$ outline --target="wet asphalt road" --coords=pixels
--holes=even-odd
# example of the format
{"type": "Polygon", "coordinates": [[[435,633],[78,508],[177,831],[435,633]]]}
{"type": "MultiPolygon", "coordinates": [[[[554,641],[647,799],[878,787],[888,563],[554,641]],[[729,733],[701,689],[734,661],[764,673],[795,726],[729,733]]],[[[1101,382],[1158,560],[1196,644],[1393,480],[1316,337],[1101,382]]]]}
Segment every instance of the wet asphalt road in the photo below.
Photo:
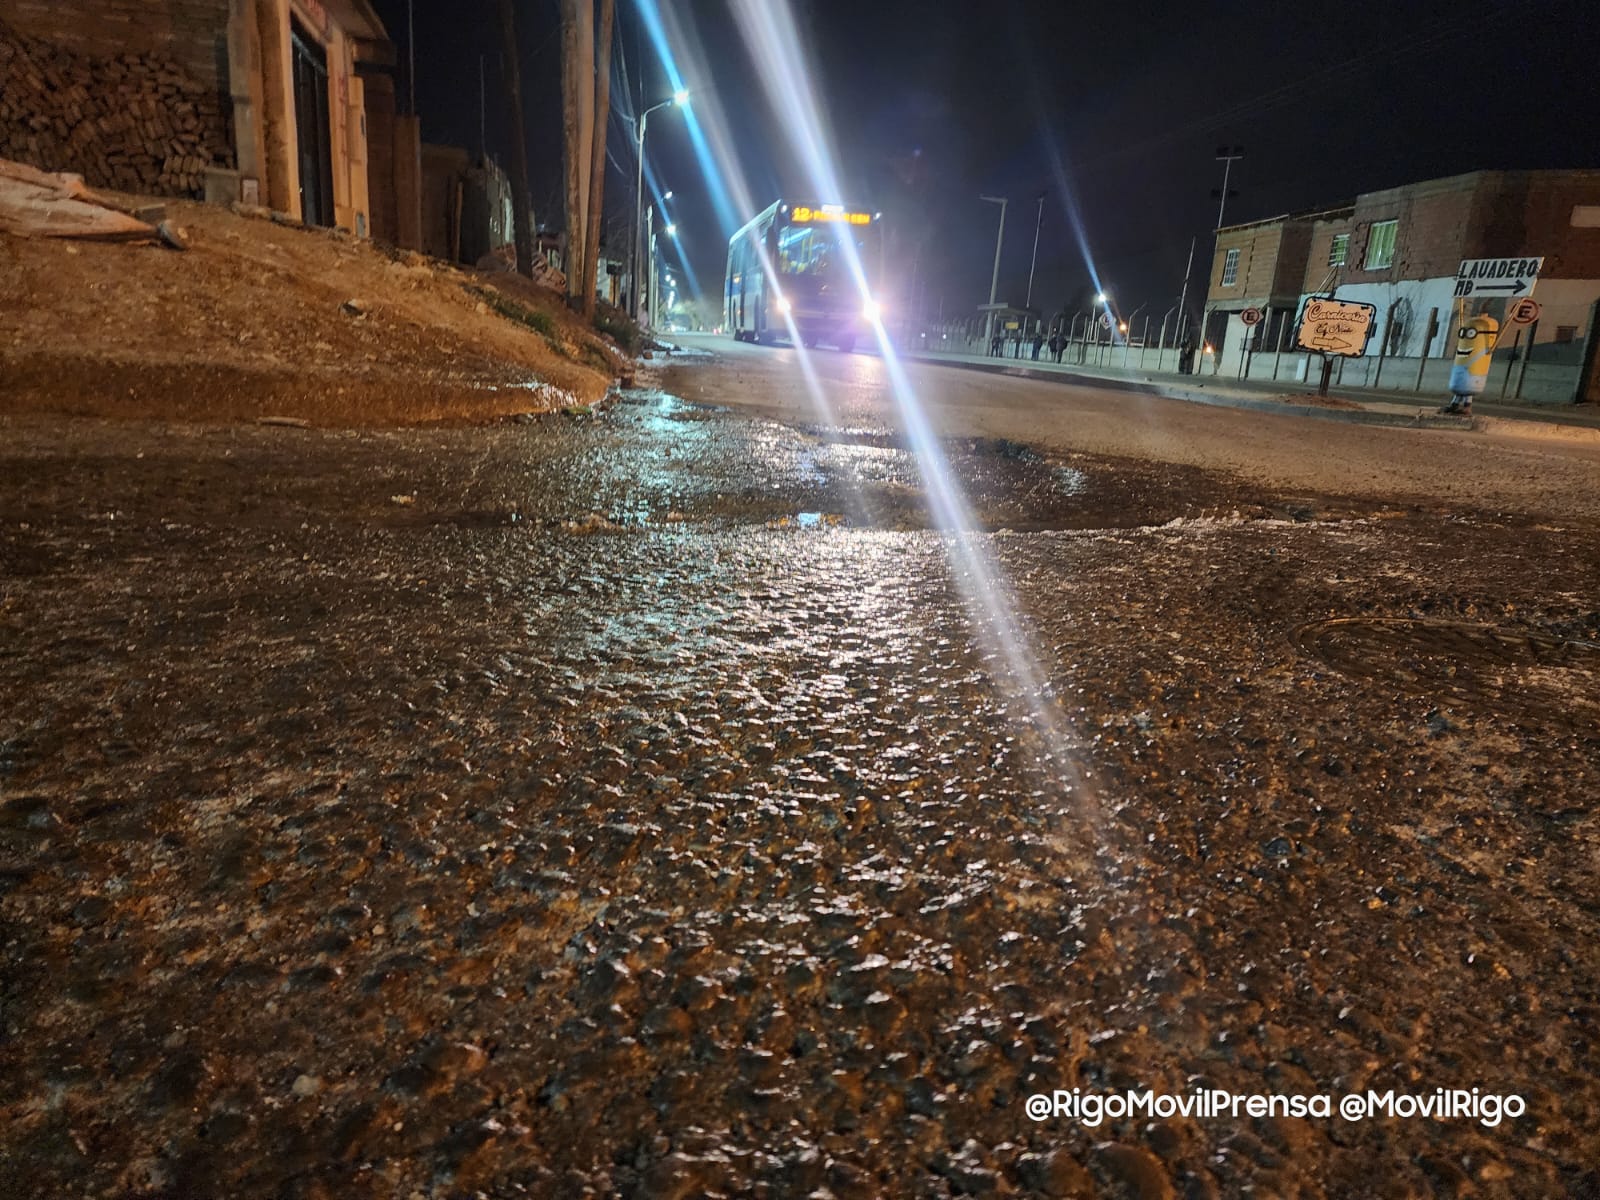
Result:
{"type": "Polygon", "coordinates": [[[18,1196],[1560,1196],[1600,1187],[1596,829],[1600,541],[1591,525],[1264,484],[1187,465],[962,437],[943,446],[1038,667],[1030,683],[999,650],[953,541],[928,527],[925,479],[892,423],[865,407],[842,428],[777,423],[644,390],[603,412],[473,430],[353,433],[10,420],[0,427],[0,1188],[18,1196]],[[1303,1094],[1472,1088],[1524,1096],[1528,1112],[1492,1128],[1470,1120],[1238,1117],[1031,1121],[1027,1095],[1072,1089],[1303,1094]]]}

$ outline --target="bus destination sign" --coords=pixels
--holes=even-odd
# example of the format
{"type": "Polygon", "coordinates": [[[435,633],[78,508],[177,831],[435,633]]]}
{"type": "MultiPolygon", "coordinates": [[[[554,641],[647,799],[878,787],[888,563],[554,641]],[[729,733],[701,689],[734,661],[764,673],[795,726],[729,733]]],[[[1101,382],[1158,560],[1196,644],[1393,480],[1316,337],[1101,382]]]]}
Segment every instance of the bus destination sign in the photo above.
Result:
{"type": "Polygon", "coordinates": [[[798,224],[815,223],[846,223],[852,225],[866,225],[871,223],[873,215],[863,212],[849,212],[838,206],[828,205],[820,208],[801,206],[794,207],[790,214],[791,221],[798,224]]]}

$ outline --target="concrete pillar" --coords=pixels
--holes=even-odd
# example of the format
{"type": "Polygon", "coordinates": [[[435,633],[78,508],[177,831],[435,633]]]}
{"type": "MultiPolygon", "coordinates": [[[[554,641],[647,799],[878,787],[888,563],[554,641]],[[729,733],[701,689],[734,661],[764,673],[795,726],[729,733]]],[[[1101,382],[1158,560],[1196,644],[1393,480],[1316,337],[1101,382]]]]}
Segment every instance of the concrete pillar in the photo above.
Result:
{"type": "Polygon", "coordinates": [[[366,133],[366,121],[364,99],[364,81],[352,71],[349,77],[350,103],[345,123],[349,160],[350,188],[350,202],[352,210],[352,222],[349,227],[357,237],[366,238],[371,237],[369,158],[366,133]]]}
{"type": "Polygon", "coordinates": [[[293,87],[292,47],[290,41],[290,0],[256,0],[261,59],[263,103],[261,112],[264,131],[265,183],[262,200],[274,209],[301,218],[297,133],[293,87]]]}
{"type": "Polygon", "coordinates": [[[229,0],[227,35],[228,49],[228,86],[233,112],[233,130],[237,168],[242,180],[257,180],[261,196],[267,195],[268,176],[263,123],[264,100],[262,70],[262,53],[256,0],[229,0]]]}
{"type": "Polygon", "coordinates": [[[332,178],[334,225],[354,232],[366,224],[366,153],[360,145],[361,83],[355,74],[353,46],[341,28],[335,27],[327,35],[324,46],[328,76],[329,108],[329,150],[332,178]]]}

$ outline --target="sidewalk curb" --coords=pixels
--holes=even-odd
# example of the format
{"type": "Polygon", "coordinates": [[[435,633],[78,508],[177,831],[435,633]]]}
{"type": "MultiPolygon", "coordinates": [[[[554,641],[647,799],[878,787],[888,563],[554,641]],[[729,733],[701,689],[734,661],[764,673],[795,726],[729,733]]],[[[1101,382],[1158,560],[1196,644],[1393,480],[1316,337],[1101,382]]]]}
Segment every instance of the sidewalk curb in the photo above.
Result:
{"type": "Polygon", "coordinates": [[[1302,416],[1355,424],[1413,428],[1439,428],[1468,432],[1475,427],[1472,418],[1434,416],[1424,421],[1420,411],[1417,417],[1359,409],[1336,409],[1263,400],[1197,387],[1174,386],[1147,379],[1108,377],[1065,371],[1038,370],[1025,367],[947,359],[930,356],[913,356],[910,360],[932,365],[950,366],[1011,377],[1101,387],[1111,390],[1142,392],[1165,398],[1218,407],[1235,408],[1281,415],[1302,416]]]}
{"type": "Polygon", "coordinates": [[[1411,414],[1363,409],[1343,409],[1291,404],[1198,387],[1166,385],[1151,378],[1108,377],[1063,370],[1042,370],[1001,362],[989,363],[922,355],[906,355],[906,360],[923,364],[952,367],[1011,377],[1152,394],[1165,398],[1213,406],[1366,425],[1425,430],[1492,433],[1496,436],[1541,440],[1593,442],[1600,445],[1600,430],[1589,426],[1540,420],[1536,418],[1491,416],[1463,417],[1433,413],[1420,406],[1411,414]]]}

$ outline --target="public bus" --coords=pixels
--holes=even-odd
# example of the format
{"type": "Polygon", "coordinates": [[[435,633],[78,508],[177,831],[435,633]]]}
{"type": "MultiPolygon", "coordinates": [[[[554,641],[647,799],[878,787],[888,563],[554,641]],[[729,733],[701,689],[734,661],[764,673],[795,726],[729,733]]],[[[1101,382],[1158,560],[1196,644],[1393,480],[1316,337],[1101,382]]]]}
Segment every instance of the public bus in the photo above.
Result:
{"type": "Polygon", "coordinates": [[[736,339],[756,343],[791,338],[790,322],[807,348],[824,342],[848,353],[882,316],[877,288],[883,276],[882,214],[833,204],[815,205],[779,200],[751,220],[730,239],[725,294],[725,325],[736,339]],[[868,288],[864,296],[852,269],[848,249],[853,243],[868,288]]]}

